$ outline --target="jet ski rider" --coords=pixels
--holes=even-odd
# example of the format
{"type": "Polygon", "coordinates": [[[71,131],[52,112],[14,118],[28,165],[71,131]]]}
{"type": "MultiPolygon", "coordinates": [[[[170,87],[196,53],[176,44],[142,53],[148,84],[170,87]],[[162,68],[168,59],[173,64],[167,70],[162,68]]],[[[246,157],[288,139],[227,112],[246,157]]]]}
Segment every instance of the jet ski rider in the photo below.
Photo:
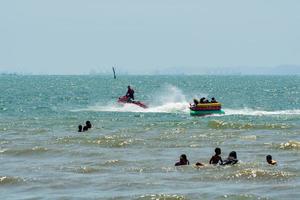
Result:
{"type": "Polygon", "coordinates": [[[128,102],[133,102],[134,100],[134,91],[129,85],[128,87],[128,91],[127,89],[126,97],[128,97],[127,103],[128,102]]]}

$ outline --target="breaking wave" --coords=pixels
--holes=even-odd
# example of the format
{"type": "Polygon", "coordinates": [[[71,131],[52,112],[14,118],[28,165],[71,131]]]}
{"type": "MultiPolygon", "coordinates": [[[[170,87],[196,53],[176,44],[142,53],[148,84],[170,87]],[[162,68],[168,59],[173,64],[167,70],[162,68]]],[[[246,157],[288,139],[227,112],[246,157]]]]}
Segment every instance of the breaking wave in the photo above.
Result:
{"type": "Polygon", "coordinates": [[[36,155],[45,153],[49,151],[47,148],[39,146],[34,146],[36,147],[21,149],[2,149],[0,152],[1,153],[14,155],[18,156],[31,155],[36,155]]]}
{"type": "Polygon", "coordinates": [[[0,185],[11,185],[21,183],[26,181],[23,179],[24,178],[9,176],[0,176],[0,185]]]}
{"type": "Polygon", "coordinates": [[[298,141],[293,141],[291,140],[285,143],[281,143],[279,147],[280,149],[289,150],[300,150],[300,142],[298,141]]]}
{"type": "Polygon", "coordinates": [[[238,122],[227,122],[220,120],[213,120],[209,122],[208,125],[210,128],[221,129],[287,129],[291,128],[291,126],[287,124],[281,123],[270,123],[258,124],[250,122],[246,123],[238,122]]]}

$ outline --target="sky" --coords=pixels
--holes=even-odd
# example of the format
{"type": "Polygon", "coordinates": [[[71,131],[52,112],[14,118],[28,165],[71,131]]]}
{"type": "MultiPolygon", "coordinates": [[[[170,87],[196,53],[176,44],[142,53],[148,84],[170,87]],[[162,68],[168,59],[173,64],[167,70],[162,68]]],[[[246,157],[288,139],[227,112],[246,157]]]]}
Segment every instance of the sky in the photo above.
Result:
{"type": "Polygon", "coordinates": [[[39,74],[83,74],[111,72],[111,67],[115,66],[119,73],[139,74],[180,73],[200,74],[216,70],[235,73],[241,70],[252,72],[287,65],[294,69],[300,66],[300,0],[292,0],[186,0],[69,0],[0,0],[0,72],[9,72],[39,74]]]}

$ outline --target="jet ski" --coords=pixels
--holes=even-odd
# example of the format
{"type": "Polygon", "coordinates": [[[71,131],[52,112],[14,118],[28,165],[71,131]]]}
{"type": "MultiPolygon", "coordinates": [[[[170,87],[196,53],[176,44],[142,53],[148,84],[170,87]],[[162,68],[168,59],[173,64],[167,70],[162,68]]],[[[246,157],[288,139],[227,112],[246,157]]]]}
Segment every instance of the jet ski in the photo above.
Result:
{"type": "Polygon", "coordinates": [[[127,96],[121,96],[123,97],[119,97],[118,102],[118,103],[127,104],[134,104],[145,109],[149,107],[143,103],[139,101],[129,100],[129,97],[127,96]]]}

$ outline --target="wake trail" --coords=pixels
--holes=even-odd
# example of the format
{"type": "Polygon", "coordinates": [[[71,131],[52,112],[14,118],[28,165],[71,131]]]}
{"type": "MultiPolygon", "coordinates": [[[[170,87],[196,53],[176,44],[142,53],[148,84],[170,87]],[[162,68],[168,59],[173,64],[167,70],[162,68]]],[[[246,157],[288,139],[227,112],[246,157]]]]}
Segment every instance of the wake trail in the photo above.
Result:
{"type": "MultiPolygon", "coordinates": [[[[186,99],[186,97],[180,89],[172,85],[167,84],[158,91],[153,94],[152,95],[151,103],[146,103],[149,108],[145,109],[133,104],[122,104],[115,102],[118,100],[105,104],[107,105],[100,105],[98,104],[84,108],[71,110],[73,112],[87,111],[92,112],[123,112],[146,113],[178,113],[189,114],[189,103],[186,99]]],[[[248,108],[234,109],[228,109],[224,107],[221,109],[225,111],[225,115],[215,114],[210,116],[218,116],[218,117],[234,115],[253,116],[260,116],[283,115],[300,115],[300,109],[290,110],[281,110],[273,111],[257,110],[248,108]]],[[[207,96],[207,94],[199,94],[195,96],[207,96]]]]}
{"type": "Polygon", "coordinates": [[[257,110],[246,108],[242,108],[244,109],[222,109],[225,111],[225,115],[238,115],[259,116],[276,115],[300,115],[300,109],[290,110],[281,110],[273,111],[257,110]]]}
{"type": "Polygon", "coordinates": [[[187,102],[178,102],[176,103],[167,103],[162,105],[154,106],[149,106],[149,108],[145,109],[132,104],[117,105],[97,106],[98,105],[92,106],[88,106],[87,108],[71,110],[74,112],[86,111],[93,112],[125,112],[144,113],[188,113],[189,111],[187,102]]]}

